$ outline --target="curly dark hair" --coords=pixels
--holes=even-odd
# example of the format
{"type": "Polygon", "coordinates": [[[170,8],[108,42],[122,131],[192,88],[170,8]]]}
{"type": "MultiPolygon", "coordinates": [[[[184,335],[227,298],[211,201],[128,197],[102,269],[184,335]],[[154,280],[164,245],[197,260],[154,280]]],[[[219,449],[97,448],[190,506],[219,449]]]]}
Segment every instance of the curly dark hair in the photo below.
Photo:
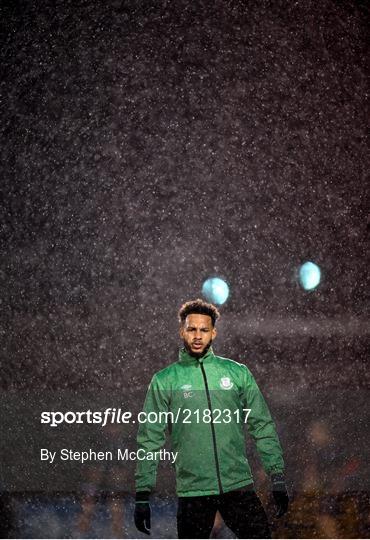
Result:
{"type": "Polygon", "coordinates": [[[216,320],[220,318],[220,313],[216,307],[212,304],[204,301],[198,298],[198,299],[184,303],[181,307],[178,314],[180,324],[184,324],[186,317],[190,314],[202,314],[210,316],[212,320],[212,325],[215,326],[216,320]]]}

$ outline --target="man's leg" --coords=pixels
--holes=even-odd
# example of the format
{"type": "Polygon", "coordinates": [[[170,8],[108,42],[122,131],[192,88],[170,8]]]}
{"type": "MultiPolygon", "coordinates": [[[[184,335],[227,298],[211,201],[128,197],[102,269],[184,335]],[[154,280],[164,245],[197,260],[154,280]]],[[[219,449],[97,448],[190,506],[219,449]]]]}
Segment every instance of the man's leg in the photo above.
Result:
{"type": "Polygon", "coordinates": [[[261,502],[253,489],[246,489],[244,490],[237,490],[226,493],[221,496],[221,500],[219,510],[223,518],[226,525],[236,534],[238,538],[271,538],[271,535],[266,514],[261,502]]]}
{"type": "Polygon", "coordinates": [[[218,500],[217,496],[201,496],[197,497],[179,497],[178,502],[177,520],[178,538],[202,539],[209,538],[214,523],[215,515],[217,510],[218,500]]]}

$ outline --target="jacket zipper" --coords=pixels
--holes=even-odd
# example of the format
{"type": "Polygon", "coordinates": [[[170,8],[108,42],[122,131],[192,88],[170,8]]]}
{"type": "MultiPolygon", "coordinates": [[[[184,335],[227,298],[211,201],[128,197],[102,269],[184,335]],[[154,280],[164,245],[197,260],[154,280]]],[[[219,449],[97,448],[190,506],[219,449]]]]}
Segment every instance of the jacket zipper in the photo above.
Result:
{"type": "Polygon", "coordinates": [[[223,488],[222,488],[220,472],[218,456],[217,451],[216,438],[214,425],[213,420],[213,413],[212,408],[207,379],[204,367],[201,361],[200,364],[205,385],[206,392],[208,405],[210,411],[211,425],[212,436],[214,453],[216,469],[217,477],[220,493],[221,495],[223,492],[223,488]]]}

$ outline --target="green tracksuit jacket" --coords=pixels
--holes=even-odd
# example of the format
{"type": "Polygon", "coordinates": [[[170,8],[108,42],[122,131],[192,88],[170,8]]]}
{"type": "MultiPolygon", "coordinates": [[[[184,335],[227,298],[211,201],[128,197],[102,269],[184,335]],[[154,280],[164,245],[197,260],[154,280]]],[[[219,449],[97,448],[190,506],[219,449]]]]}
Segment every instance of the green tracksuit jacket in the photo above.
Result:
{"type": "MultiPolygon", "coordinates": [[[[245,365],[214,355],[211,347],[202,358],[197,359],[188,354],[184,348],[180,350],[179,361],[156,373],[153,377],[147,393],[143,410],[147,413],[151,412],[151,422],[141,423],[138,431],[137,442],[142,456],[149,452],[158,452],[164,444],[166,427],[168,426],[173,452],[179,452],[175,464],[178,496],[193,496],[218,494],[240,488],[253,482],[250,468],[246,455],[244,429],[245,424],[255,442],[266,474],[282,473],[284,468],[281,448],[275,426],[265,401],[252,374],[245,365]]],[[[136,491],[150,491],[155,484],[158,461],[143,459],[137,462],[136,491]]]]}

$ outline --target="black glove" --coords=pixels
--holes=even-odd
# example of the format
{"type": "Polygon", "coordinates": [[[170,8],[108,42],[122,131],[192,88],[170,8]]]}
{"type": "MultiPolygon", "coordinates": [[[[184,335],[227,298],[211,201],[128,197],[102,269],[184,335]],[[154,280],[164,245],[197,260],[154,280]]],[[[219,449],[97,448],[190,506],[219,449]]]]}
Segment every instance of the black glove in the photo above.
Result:
{"type": "Polygon", "coordinates": [[[289,503],[289,497],[286,486],[284,476],[283,474],[272,474],[271,477],[272,487],[272,491],[275,502],[277,509],[276,517],[279,518],[287,512],[289,503]]]}
{"type": "Polygon", "coordinates": [[[137,492],[136,495],[135,503],[134,520],[136,528],[141,532],[150,535],[151,521],[151,511],[149,503],[149,492],[137,492]]]}

